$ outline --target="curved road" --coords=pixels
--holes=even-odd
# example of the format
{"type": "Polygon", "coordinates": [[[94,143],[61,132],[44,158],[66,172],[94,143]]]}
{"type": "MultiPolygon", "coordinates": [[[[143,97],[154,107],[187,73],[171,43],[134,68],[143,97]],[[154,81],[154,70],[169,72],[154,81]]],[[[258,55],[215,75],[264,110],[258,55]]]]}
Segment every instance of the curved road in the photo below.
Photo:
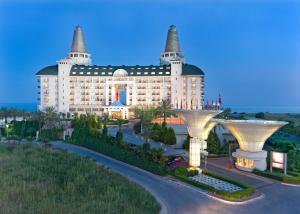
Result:
{"type": "Polygon", "coordinates": [[[239,205],[226,204],[210,197],[205,194],[200,190],[170,179],[166,177],[158,176],[137,168],[92,151],[85,148],[69,144],[58,142],[51,142],[52,145],[57,148],[63,149],[81,156],[88,157],[110,168],[114,171],[119,173],[142,186],[150,192],[164,204],[167,212],[172,214],[193,213],[219,213],[240,213],[247,214],[270,213],[274,214],[293,213],[300,213],[300,207],[298,203],[300,196],[300,187],[296,187],[286,186],[276,182],[259,188],[260,191],[264,193],[265,197],[245,204],[239,205]]]}

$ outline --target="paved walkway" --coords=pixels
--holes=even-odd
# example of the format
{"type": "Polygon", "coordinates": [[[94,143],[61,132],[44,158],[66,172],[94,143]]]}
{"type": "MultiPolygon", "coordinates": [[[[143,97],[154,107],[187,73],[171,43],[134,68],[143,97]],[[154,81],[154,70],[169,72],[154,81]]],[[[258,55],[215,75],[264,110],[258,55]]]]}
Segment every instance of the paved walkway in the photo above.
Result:
{"type": "Polygon", "coordinates": [[[215,189],[222,190],[229,192],[234,192],[242,190],[242,188],[238,186],[217,178],[212,177],[204,174],[205,173],[201,173],[192,177],[191,178],[191,179],[201,183],[208,184],[206,185],[213,186],[215,189]]]}
{"type": "Polygon", "coordinates": [[[193,213],[209,213],[225,214],[229,213],[258,214],[271,214],[300,213],[300,207],[298,203],[300,196],[300,188],[296,187],[286,186],[279,183],[275,183],[260,188],[260,190],[265,196],[264,198],[241,205],[234,205],[221,202],[209,197],[199,189],[189,186],[165,177],[161,177],[112,159],[108,157],[81,147],[58,142],[51,143],[55,148],[61,148],[77,154],[81,156],[86,156],[93,159],[102,164],[123,175],[133,181],[141,185],[155,196],[165,205],[167,212],[172,214],[193,213]]]}

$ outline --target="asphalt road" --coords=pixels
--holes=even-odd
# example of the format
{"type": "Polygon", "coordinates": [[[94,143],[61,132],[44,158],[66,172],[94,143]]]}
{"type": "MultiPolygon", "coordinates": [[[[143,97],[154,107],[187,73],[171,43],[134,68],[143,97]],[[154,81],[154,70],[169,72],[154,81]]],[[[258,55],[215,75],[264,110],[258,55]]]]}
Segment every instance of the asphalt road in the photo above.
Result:
{"type": "MultiPolygon", "coordinates": [[[[212,213],[225,214],[229,213],[258,214],[264,214],[268,213],[273,214],[296,213],[300,213],[300,204],[299,206],[300,191],[299,187],[286,186],[276,182],[269,185],[260,186],[259,189],[265,196],[264,198],[241,205],[226,204],[208,196],[198,189],[172,180],[168,178],[158,176],[115,160],[103,155],[84,148],[59,142],[53,142],[52,145],[57,148],[61,148],[78,155],[88,157],[93,159],[99,163],[104,165],[119,173],[142,186],[150,192],[164,204],[168,213],[174,214],[191,213],[201,213],[208,214],[212,213]]],[[[251,180],[251,176],[246,178],[251,180]]],[[[256,179],[252,181],[256,183],[256,179]]]]}

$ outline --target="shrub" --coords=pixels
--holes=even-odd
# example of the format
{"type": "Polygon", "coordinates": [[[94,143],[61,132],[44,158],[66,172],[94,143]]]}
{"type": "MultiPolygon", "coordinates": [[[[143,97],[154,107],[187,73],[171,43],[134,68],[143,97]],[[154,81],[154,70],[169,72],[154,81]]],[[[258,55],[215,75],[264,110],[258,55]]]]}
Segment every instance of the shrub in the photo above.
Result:
{"type": "Polygon", "coordinates": [[[118,138],[114,139],[109,136],[103,136],[104,130],[101,137],[94,136],[90,133],[89,128],[93,126],[90,123],[87,116],[87,118],[82,118],[74,123],[74,130],[71,138],[68,142],[82,146],[109,156],[116,159],[138,167],[146,170],[156,174],[162,175],[166,174],[166,169],[164,165],[164,157],[156,151],[150,149],[150,145],[146,144],[142,146],[138,146],[135,150],[130,148],[127,143],[122,142],[118,142],[121,138],[121,134],[118,134],[118,138]]]}
{"type": "Polygon", "coordinates": [[[300,152],[295,150],[291,150],[293,151],[289,151],[287,155],[288,161],[287,160],[288,168],[289,170],[294,171],[300,171],[300,152]]]}
{"type": "Polygon", "coordinates": [[[165,175],[166,173],[166,168],[159,163],[152,160],[150,156],[147,153],[143,152],[136,151],[113,142],[112,140],[109,144],[109,142],[103,142],[102,140],[93,138],[88,136],[83,140],[79,140],[73,139],[70,142],[90,149],[101,153],[109,156],[116,159],[124,162],[138,167],[159,175],[165,175]]]}
{"type": "Polygon", "coordinates": [[[183,149],[187,150],[188,151],[189,151],[189,147],[190,139],[192,137],[188,136],[190,135],[188,134],[183,144],[183,149]]]}
{"type": "Polygon", "coordinates": [[[45,142],[56,140],[62,140],[63,138],[63,129],[54,128],[52,129],[44,129],[42,130],[40,135],[40,139],[45,142]]]}
{"type": "Polygon", "coordinates": [[[287,183],[294,184],[300,184],[300,176],[293,176],[299,173],[290,173],[287,175],[282,174],[284,173],[275,172],[263,171],[257,170],[252,171],[256,174],[267,177],[277,180],[287,183]]]}
{"type": "Polygon", "coordinates": [[[198,170],[190,169],[186,168],[188,167],[183,166],[179,166],[179,167],[174,168],[172,171],[173,174],[177,176],[180,176],[191,177],[196,175],[199,174],[198,170]]]}
{"type": "Polygon", "coordinates": [[[164,133],[164,141],[162,141],[166,144],[171,145],[175,145],[176,143],[176,136],[174,130],[171,128],[167,128],[166,131],[166,133],[164,133]]]}

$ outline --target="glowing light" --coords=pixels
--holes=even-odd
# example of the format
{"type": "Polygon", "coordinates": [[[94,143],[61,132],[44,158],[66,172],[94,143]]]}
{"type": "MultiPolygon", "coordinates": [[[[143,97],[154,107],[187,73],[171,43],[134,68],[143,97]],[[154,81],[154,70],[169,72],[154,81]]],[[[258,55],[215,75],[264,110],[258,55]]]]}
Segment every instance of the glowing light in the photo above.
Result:
{"type": "Polygon", "coordinates": [[[189,157],[189,165],[193,167],[199,167],[201,163],[200,151],[201,147],[200,139],[198,138],[191,138],[190,140],[189,157]]]}

